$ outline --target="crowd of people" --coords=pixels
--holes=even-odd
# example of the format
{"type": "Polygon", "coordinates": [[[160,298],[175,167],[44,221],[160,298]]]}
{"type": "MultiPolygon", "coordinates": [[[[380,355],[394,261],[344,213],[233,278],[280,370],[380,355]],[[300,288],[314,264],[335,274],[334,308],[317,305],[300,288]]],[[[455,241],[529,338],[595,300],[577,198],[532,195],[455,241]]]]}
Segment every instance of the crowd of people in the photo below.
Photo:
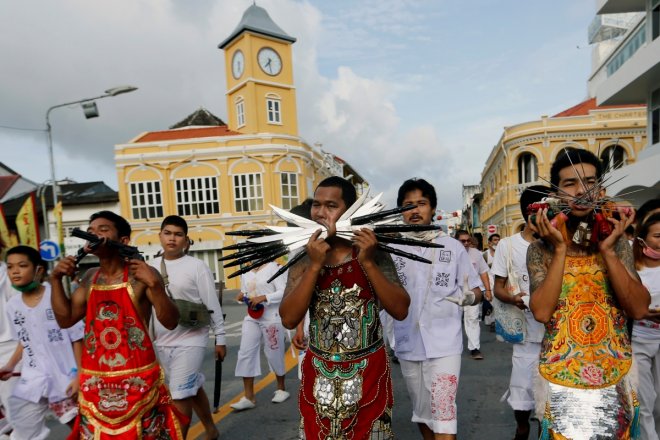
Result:
{"type": "MultiPolygon", "coordinates": [[[[455,439],[458,431],[458,394],[465,331],[470,359],[481,361],[480,319],[502,340],[513,345],[510,384],[502,399],[510,405],[516,425],[513,439],[658,439],[660,424],[660,199],[656,197],[634,210],[607,197],[602,184],[603,166],[596,156],[584,150],[562,151],[551,167],[549,186],[530,186],[520,194],[520,210],[525,223],[519,232],[507,237],[492,234],[483,252],[467,230],[458,230],[452,237],[435,228],[400,233],[421,245],[390,244],[397,252],[387,253],[370,227],[354,228],[351,240],[335,233],[337,220],[358,200],[354,186],[339,176],[322,180],[301,213],[320,225],[304,247],[305,255],[283,275],[267,282],[281,267],[273,261],[243,274],[237,301],[246,306],[234,375],[243,379],[244,395],[230,407],[239,412],[257,407],[253,380],[261,374],[261,349],[278,381],[271,403],[281,403],[292,397],[285,387],[285,329],[297,329],[291,343],[302,352],[298,398],[300,439],[393,439],[392,412],[394,404],[390,358],[398,362],[412,406],[411,418],[424,440],[455,439]]],[[[218,438],[201,371],[210,332],[215,338],[215,357],[221,361],[227,355],[223,314],[210,268],[187,253],[190,244],[187,221],[174,214],[163,219],[159,235],[163,252],[149,262],[123,257],[120,248],[130,242],[131,228],[127,220],[107,210],[92,214],[88,231],[105,241],[90,251],[99,258],[99,267],[84,272],[72,293],[66,295],[63,280],[77,276],[76,258],[63,257],[46,277],[47,268],[36,250],[22,245],[7,250],[0,268],[0,402],[11,440],[48,439],[47,412],[71,427],[70,439],[184,439],[194,410],[204,426],[207,439],[218,438]]],[[[412,178],[399,186],[397,207],[413,206],[401,214],[407,225],[432,225],[438,201],[435,189],[427,180],[412,178]]]]}

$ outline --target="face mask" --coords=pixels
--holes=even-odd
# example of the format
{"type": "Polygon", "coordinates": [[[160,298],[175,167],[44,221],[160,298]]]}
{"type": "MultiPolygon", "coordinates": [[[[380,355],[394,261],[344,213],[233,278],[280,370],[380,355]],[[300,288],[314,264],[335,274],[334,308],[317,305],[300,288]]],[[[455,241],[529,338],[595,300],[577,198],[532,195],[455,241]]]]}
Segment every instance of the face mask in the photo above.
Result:
{"type": "Polygon", "coordinates": [[[493,250],[496,250],[497,246],[497,244],[492,244],[491,247],[493,250]]]}
{"type": "Polygon", "coordinates": [[[13,284],[12,285],[13,288],[21,292],[28,292],[32,291],[36,289],[40,286],[40,282],[38,280],[40,271],[38,269],[34,276],[33,280],[29,283],[26,285],[20,286],[13,284]]]}
{"type": "Polygon", "coordinates": [[[645,246],[642,251],[645,256],[651,259],[656,260],[660,260],[660,251],[658,251],[647,246],[645,246]]]}
{"type": "Polygon", "coordinates": [[[27,292],[32,291],[39,287],[40,283],[38,281],[34,280],[33,281],[26,285],[20,286],[13,284],[12,285],[13,288],[21,292],[27,292]]]}
{"type": "Polygon", "coordinates": [[[651,259],[656,260],[660,260],[660,251],[654,249],[648,246],[643,239],[638,237],[637,239],[639,240],[643,247],[642,251],[645,256],[651,259]]]}

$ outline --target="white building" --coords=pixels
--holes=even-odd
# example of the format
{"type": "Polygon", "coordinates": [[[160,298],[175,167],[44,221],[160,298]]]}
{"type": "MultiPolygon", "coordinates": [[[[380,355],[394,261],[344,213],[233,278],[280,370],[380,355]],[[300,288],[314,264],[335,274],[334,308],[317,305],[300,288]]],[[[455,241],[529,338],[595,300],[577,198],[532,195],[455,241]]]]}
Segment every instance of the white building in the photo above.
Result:
{"type": "MultiPolygon", "coordinates": [[[[589,90],[594,92],[598,105],[609,105],[647,103],[648,112],[647,136],[648,145],[639,155],[636,163],[615,171],[612,182],[623,176],[622,180],[608,188],[608,193],[616,195],[627,194],[625,198],[637,205],[646,200],[660,196],[660,105],[660,0],[597,0],[596,13],[603,18],[602,23],[608,24],[607,17],[612,14],[633,13],[632,20],[626,24],[627,30],[621,35],[616,36],[617,43],[595,68],[589,82],[589,90]]],[[[590,34],[595,34],[595,30],[590,30],[590,34]]]]}

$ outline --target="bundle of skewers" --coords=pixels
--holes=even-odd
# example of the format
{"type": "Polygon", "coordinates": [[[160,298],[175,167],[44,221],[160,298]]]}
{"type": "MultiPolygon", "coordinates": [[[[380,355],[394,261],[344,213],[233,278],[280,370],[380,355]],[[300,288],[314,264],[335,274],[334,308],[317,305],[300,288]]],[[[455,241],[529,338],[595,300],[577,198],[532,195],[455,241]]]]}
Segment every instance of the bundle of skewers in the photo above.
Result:
{"type": "MultiPolygon", "coordinates": [[[[566,226],[568,214],[572,209],[571,205],[589,208],[594,211],[588,221],[581,222],[576,232],[572,238],[573,242],[585,246],[595,244],[607,238],[613,232],[613,225],[606,219],[611,218],[619,220],[619,209],[628,217],[634,212],[630,205],[621,201],[622,197],[641,190],[634,190],[614,197],[601,195],[606,191],[607,187],[627,177],[623,176],[616,180],[612,181],[612,169],[608,167],[596,181],[592,183],[583,181],[582,174],[577,171],[581,164],[574,164],[568,157],[583,189],[578,197],[568,194],[548,180],[540,178],[551,186],[551,191],[556,195],[552,197],[545,197],[539,202],[531,204],[527,207],[527,214],[531,216],[532,223],[536,223],[536,216],[539,211],[547,209],[546,214],[552,226],[559,230],[567,243],[570,242],[566,226]]],[[[563,152],[568,154],[567,148],[563,152]]],[[[534,191],[545,195],[546,193],[534,191]]]]}
{"type": "MultiPolygon", "coordinates": [[[[328,238],[328,231],[325,225],[270,205],[276,215],[286,222],[296,226],[268,226],[264,229],[226,232],[226,235],[245,237],[246,241],[227,246],[221,249],[222,253],[232,252],[221,257],[219,261],[226,261],[225,268],[243,265],[240,269],[228,276],[231,278],[246,273],[255,268],[288,254],[300,250],[267,281],[270,282],[282,274],[306,255],[304,247],[315,232],[321,229],[320,238],[328,238]]],[[[378,240],[378,249],[396,255],[430,264],[432,262],[427,259],[391,246],[389,244],[429,247],[443,247],[442,245],[403,236],[402,233],[435,230],[441,229],[440,225],[411,225],[402,223],[400,214],[416,207],[411,205],[384,211],[385,205],[380,202],[382,193],[367,201],[368,193],[365,192],[336,222],[336,236],[349,240],[354,237],[353,230],[364,228],[372,229],[378,240]]]]}

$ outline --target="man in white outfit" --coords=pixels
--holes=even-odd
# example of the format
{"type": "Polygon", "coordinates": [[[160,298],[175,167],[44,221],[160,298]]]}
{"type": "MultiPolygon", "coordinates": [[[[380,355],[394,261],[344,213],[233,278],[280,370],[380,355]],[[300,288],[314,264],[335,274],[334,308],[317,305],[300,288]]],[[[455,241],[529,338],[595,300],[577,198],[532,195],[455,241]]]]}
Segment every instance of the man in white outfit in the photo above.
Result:
{"type": "MultiPolygon", "coordinates": [[[[8,279],[6,262],[0,260],[0,365],[6,365],[16,348],[16,342],[12,337],[10,322],[6,317],[6,307],[9,300],[17,291],[11,287],[11,284],[8,279]]],[[[4,418],[0,420],[0,435],[11,431],[11,426],[8,415],[8,402],[14,386],[19,378],[13,377],[6,381],[0,381],[0,404],[4,418]]],[[[4,244],[0,238],[0,254],[4,249],[4,244]]]]}
{"type": "MultiPolygon", "coordinates": [[[[209,324],[196,328],[180,321],[176,328],[168,330],[156,319],[152,318],[157,354],[166,374],[166,378],[174,404],[180,412],[191,418],[193,408],[205,427],[207,439],[217,439],[219,435],[212,418],[209,401],[203,387],[206,378],[201,371],[209,337],[209,324]]],[[[189,246],[188,225],[184,219],[173,214],[163,220],[159,236],[163,252],[162,256],[151,260],[150,264],[160,272],[165,282],[168,293],[174,300],[184,300],[203,305],[210,312],[210,325],[215,335],[215,356],[223,361],[226,353],[225,334],[223,314],[218,298],[212,273],[203,261],[185,254],[189,246]]]]}
{"type": "MultiPolygon", "coordinates": [[[[471,246],[471,236],[466,230],[460,230],[456,232],[455,237],[464,247],[476,272],[479,276],[485,289],[484,294],[485,299],[489,301],[493,299],[488,276],[489,269],[481,253],[471,246]]],[[[483,356],[480,350],[480,332],[479,315],[480,305],[475,305],[471,306],[465,306],[463,318],[465,330],[468,341],[468,349],[472,358],[476,360],[482,360],[483,356]]]]}
{"type": "MultiPolygon", "coordinates": [[[[489,268],[488,277],[489,275],[489,284],[494,295],[494,276],[491,270],[497,245],[501,238],[499,234],[495,233],[488,236],[488,248],[482,254],[489,268]]],[[[482,311],[482,319],[485,325],[489,326],[491,332],[495,332],[495,325],[493,309],[491,302],[492,298],[491,296],[491,300],[484,301],[482,311]]]]}
{"type": "MultiPolygon", "coordinates": [[[[407,317],[401,321],[394,321],[395,352],[400,362],[402,372],[413,406],[412,422],[417,423],[424,440],[455,439],[457,431],[457,415],[456,398],[460,373],[461,355],[463,349],[461,324],[462,306],[478,304],[481,300],[481,283],[464,248],[459,242],[439,231],[428,231],[419,233],[409,233],[410,237],[443,245],[443,248],[401,246],[400,249],[431,260],[432,265],[397,256],[392,257],[402,284],[410,296],[411,301],[407,317]]],[[[423,179],[410,179],[403,183],[398,192],[397,206],[416,205],[414,209],[403,213],[404,222],[410,224],[431,225],[437,203],[435,188],[423,179]]]]}
{"type": "Polygon", "coordinates": [[[544,331],[543,325],[535,320],[529,308],[529,278],[526,261],[527,251],[529,244],[537,239],[534,236],[534,227],[528,219],[527,209],[529,205],[542,199],[549,190],[543,186],[530,186],[522,193],[520,199],[520,205],[523,217],[526,222],[523,231],[499,241],[491,269],[495,279],[494,293],[497,299],[503,302],[517,306],[524,312],[526,327],[524,342],[513,345],[512,368],[509,390],[503,395],[513,410],[517,425],[515,438],[520,440],[528,438],[530,430],[529,418],[535,406],[533,379],[538,368],[539,358],[544,331]],[[507,288],[509,265],[517,280],[520,294],[512,295],[507,288]]]}
{"type": "Polygon", "coordinates": [[[285,348],[285,331],[279,313],[279,307],[284,293],[288,273],[284,273],[269,283],[268,280],[281,268],[276,262],[270,262],[241,275],[241,291],[238,298],[244,298],[248,303],[248,313],[243,322],[241,341],[235,371],[235,376],[243,378],[244,390],[245,395],[237,402],[230,406],[234,409],[240,411],[254,408],[256,404],[256,398],[254,390],[254,378],[261,375],[261,364],[259,351],[262,345],[270,368],[274,372],[277,382],[277,388],[271,400],[274,403],[282,403],[290,397],[290,393],[285,390],[285,375],[286,371],[284,362],[285,348]]]}

